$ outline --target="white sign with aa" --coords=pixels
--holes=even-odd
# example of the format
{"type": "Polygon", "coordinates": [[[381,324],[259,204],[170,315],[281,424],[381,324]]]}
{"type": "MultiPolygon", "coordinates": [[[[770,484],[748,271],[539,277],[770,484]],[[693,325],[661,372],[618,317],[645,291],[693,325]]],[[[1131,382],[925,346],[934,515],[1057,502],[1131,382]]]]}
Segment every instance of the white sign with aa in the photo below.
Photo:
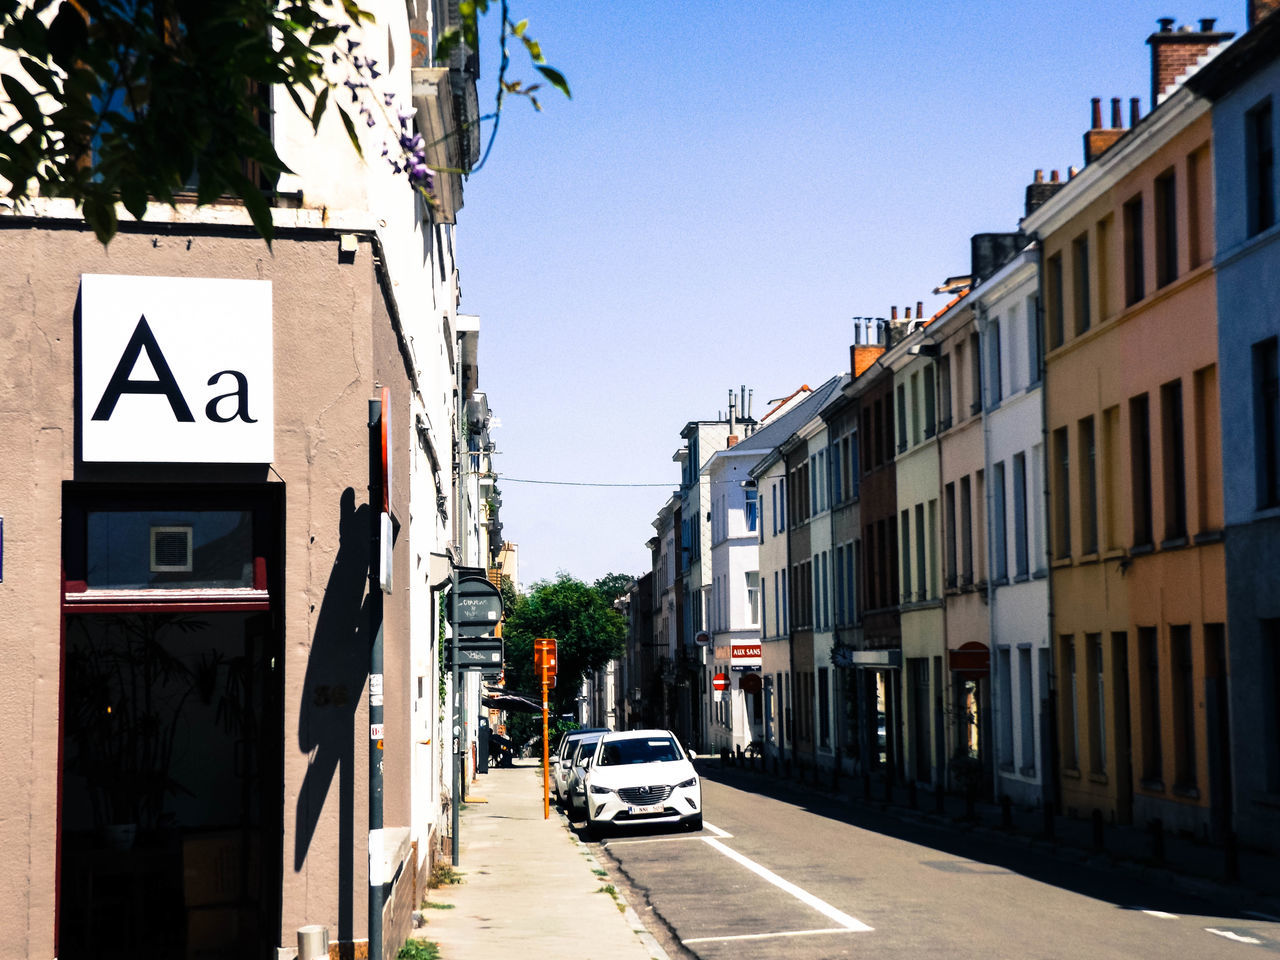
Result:
{"type": "Polygon", "coordinates": [[[273,461],[274,415],[272,318],[272,290],[270,281],[84,274],[81,279],[80,329],[82,457],[86,461],[130,462],[267,463],[273,461]]]}

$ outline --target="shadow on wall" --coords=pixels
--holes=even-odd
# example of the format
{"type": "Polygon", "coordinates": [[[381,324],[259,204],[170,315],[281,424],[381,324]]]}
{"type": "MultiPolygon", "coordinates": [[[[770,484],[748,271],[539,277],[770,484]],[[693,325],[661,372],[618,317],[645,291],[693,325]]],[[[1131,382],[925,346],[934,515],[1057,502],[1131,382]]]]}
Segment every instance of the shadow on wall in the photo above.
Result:
{"type": "Polygon", "coordinates": [[[297,802],[294,870],[301,871],[332,787],[335,772],[340,768],[337,815],[339,828],[336,871],[339,887],[337,938],[346,942],[353,938],[354,822],[355,714],[368,676],[370,643],[366,593],[370,558],[369,506],[355,507],[355,491],[349,487],[341,493],[338,518],[339,546],[316,620],[299,711],[298,748],[310,756],[310,763],[297,802]]]}

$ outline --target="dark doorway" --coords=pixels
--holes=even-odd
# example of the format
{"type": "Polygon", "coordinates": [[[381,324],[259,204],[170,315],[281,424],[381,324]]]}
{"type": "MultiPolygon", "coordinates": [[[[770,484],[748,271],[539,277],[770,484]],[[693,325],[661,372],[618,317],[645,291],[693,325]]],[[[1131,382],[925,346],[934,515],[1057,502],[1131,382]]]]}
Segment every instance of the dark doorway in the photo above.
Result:
{"type": "Polygon", "coordinates": [[[278,778],[270,765],[264,770],[264,744],[279,744],[282,736],[274,717],[271,662],[277,657],[269,613],[134,613],[69,615],[66,619],[66,718],[64,726],[59,957],[65,958],[262,958],[274,944],[278,881],[268,867],[275,853],[264,848],[264,813],[280,803],[278,778]]]}

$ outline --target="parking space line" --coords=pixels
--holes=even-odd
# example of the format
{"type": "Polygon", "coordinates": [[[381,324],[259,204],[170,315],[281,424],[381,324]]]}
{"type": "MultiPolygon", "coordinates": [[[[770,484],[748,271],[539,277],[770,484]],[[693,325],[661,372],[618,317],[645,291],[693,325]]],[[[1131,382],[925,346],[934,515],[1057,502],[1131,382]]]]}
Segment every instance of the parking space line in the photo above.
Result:
{"type": "Polygon", "coordinates": [[[733,835],[722,829],[705,821],[703,825],[705,829],[713,833],[717,837],[722,839],[731,838],[733,835]]]}
{"type": "Polygon", "coordinates": [[[680,941],[684,945],[703,943],[746,940],[756,940],[780,937],[793,937],[815,935],[846,934],[853,933],[858,931],[845,927],[790,931],[770,933],[736,935],[713,937],[692,938],[680,941]]]}
{"type": "Polygon", "coordinates": [[[730,848],[715,838],[702,838],[705,843],[807,905],[818,911],[850,931],[859,932],[870,932],[873,928],[846,914],[738,852],[730,848]]]}
{"type": "Polygon", "coordinates": [[[1232,941],[1246,944],[1259,945],[1263,943],[1263,940],[1256,938],[1239,934],[1233,931],[1213,928],[1204,928],[1208,932],[1232,941]]]}

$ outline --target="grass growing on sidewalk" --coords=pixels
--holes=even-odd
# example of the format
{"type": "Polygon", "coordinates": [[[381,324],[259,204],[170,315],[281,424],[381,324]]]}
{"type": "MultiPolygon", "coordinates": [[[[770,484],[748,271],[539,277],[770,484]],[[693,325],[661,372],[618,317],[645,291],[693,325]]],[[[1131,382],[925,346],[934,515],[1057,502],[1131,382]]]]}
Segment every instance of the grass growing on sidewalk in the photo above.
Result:
{"type": "Polygon", "coordinates": [[[446,910],[454,909],[456,905],[449,903],[445,903],[430,901],[424,901],[423,908],[427,909],[446,910]]]}
{"type": "Polygon", "coordinates": [[[396,960],[439,960],[439,950],[437,944],[429,941],[410,939],[400,948],[396,955],[396,960]]]}
{"type": "Polygon", "coordinates": [[[462,880],[462,874],[457,871],[448,863],[441,862],[436,864],[431,870],[428,880],[428,887],[432,889],[447,885],[460,884],[462,880]]]}
{"type": "Polygon", "coordinates": [[[599,888],[596,892],[606,893],[613,899],[617,908],[621,913],[625,913],[625,906],[620,900],[619,895],[614,885],[609,884],[599,888]]]}

